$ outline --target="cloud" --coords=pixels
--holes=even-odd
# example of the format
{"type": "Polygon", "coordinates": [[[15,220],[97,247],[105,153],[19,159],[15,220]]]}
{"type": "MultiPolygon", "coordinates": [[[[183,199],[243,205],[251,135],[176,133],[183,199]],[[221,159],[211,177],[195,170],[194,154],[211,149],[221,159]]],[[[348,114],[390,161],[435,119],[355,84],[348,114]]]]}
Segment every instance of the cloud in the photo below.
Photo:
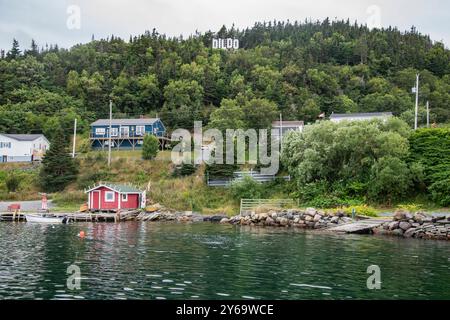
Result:
{"type": "Polygon", "coordinates": [[[137,35],[154,28],[160,32],[173,36],[192,34],[196,31],[218,30],[223,24],[230,26],[234,23],[239,28],[251,27],[256,21],[295,20],[334,18],[356,20],[362,23],[367,23],[370,16],[366,10],[372,5],[378,6],[381,12],[380,19],[382,26],[396,26],[401,30],[408,30],[414,24],[420,32],[431,35],[433,40],[443,40],[448,45],[450,41],[450,21],[449,16],[450,2],[444,0],[412,1],[368,0],[318,0],[312,1],[290,0],[155,0],[65,0],[61,1],[43,0],[0,0],[0,48],[10,49],[12,38],[17,38],[23,47],[27,47],[32,37],[41,45],[48,43],[56,43],[61,46],[68,47],[81,42],[89,42],[93,33],[97,39],[113,34],[126,38],[130,35],[137,35]],[[78,5],[81,11],[81,28],[71,30],[66,27],[68,17],[67,10],[68,5],[78,5]]]}

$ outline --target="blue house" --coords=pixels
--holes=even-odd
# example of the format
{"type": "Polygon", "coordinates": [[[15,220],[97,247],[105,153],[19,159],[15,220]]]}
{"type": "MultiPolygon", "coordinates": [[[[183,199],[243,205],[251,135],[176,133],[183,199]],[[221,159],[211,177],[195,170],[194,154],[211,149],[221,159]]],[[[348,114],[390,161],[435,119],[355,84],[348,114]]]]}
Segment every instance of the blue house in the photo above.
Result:
{"type": "MultiPolygon", "coordinates": [[[[118,149],[133,149],[142,147],[144,136],[149,135],[153,135],[159,138],[161,143],[165,138],[166,129],[162,122],[159,118],[141,118],[137,119],[112,119],[111,124],[111,147],[118,149]]],[[[108,148],[108,144],[110,139],[110,134],[109,129],[110,123],[110,119],[100,119],[91,124],[91,130],[90,137],[92,148],[97,149],[103,149],[108,148]]]]}

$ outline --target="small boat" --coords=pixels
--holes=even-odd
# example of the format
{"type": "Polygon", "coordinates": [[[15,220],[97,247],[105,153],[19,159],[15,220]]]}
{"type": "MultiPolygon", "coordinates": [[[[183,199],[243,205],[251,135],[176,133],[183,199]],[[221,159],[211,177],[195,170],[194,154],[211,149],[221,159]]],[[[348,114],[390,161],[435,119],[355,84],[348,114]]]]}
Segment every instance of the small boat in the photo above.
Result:
{"type": "Polygon", "coordinates": [[[67,222],[67,218],[65,217],[61,217],[42,215],[37,215],[27,214],[26,216],[25,214],[26,220],[27,222],[42,223],[57,224],[61,223],[65,223],[67,222]]]}

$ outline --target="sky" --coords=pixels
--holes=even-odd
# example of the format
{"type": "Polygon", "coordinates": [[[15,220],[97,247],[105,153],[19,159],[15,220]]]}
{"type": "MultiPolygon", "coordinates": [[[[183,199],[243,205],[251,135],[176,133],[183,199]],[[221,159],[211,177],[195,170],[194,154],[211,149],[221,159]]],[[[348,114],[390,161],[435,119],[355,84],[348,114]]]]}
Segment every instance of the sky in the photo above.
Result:
{"type": "Polygon", "coordinates": [[[32,38],[42,47],[48,44],[57,44],[61,47],[68,48],[76,44],[89,42],[93,34],[96,39],[105,38],[112,34],[128,39],[130,35],[138,35],[153,28],[170,36],[189,35],[198,31],[202,32],[210,30],[216,31],[223,25],[230,27],[233,23],[239,28],[251,26],[256,22],[278,20],[303,21],[307,19],[348,19],[366,24],[370,27],[381,27],[396,26],[402,31],[410,29],[414,25],[422,34],[429,34],[434,41],[443,41],[447,48],[450,44],[450,1],[446,0],[367,0],[255,0],[80,0],[0,0],[0,49],[10,50],[13,37],[18,40],[22,50],[29,47],[32,38]]]}

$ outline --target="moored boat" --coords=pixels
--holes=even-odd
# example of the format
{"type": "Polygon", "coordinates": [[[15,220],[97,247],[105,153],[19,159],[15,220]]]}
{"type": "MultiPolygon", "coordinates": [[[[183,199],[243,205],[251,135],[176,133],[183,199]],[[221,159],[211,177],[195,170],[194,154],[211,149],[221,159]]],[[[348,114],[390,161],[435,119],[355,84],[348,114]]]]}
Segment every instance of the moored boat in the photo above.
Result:
{"type": "Polygon", "coordinates": [[[42,223],[49,223],[54,224],[61,223],[65,223],[67,219],[65,218],[67,217],[59,217],[53,216],[37,215],[27,214],[26,216],[25,214],[26,220],[27,222],[42,223]]]}

